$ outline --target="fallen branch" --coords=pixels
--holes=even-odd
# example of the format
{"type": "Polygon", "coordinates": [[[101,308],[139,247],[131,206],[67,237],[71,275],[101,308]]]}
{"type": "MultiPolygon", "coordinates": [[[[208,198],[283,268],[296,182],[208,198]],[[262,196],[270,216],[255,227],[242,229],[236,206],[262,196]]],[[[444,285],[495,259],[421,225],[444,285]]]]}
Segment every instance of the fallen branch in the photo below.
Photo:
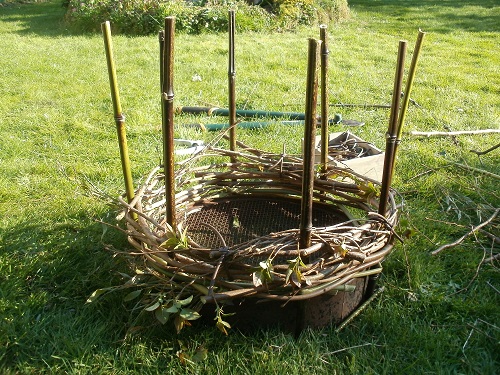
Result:
{"type": "Polygon", "coordinates": [[[484,260],[486,261],[483,262],[488,263],[495,260],[499,260],[500,258],[500,253],[498,253],[494,255],[484,260]]]}
{"type": "Polygon", "coordinates": [[[492,177],[496,179],[500,179],[500,175],[495,174],[491,172],[480,169],[473,167],[468,166],[463,164],[457,163],[452,163],[452,164],[464,169],[476,172],[487,175],[487,176],[492,177]]]}
{"type": "Polygon", "coordinates": [[[449,136],[451,137],[459,135],[474,135],[481,134],[500,133],[500,129],[483,129],[483,130],[461,131],[440,132],[438,131],[427,132],[415,131],[411,131],[410,134],[416,136],[428,136],[426,137],[435,136],[449,136]]]}
{"type": "Polygon", "coordinates": [[[484,151],[470,150],[470,152],[472,152],[478,155],[479,156],[486,154],[500,147],[500,143],[484,151]]]}
{"type": "Polygon", "coordinates": [[[491,217],[484,222],[474,227],[467,233],[452,243],[444,245],[435,250],[430,254],[435,255],[446,249],[456,246],[460,244],[470,235],[489,224],[494,220],[499,213],[500,212],[500,208],[497,208],[491,217]]]}

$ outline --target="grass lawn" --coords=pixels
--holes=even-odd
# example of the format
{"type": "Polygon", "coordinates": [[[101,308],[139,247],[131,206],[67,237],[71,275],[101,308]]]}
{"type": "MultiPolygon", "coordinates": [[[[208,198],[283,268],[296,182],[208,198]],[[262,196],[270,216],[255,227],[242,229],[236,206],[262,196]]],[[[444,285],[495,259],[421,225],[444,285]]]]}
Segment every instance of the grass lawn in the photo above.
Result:
{"type": "MultiPolygon", "coordinates": [[[[177,336],[172,326],[149,325],[130,335],[130,307],[119,293],[86,306],[85,301],[95,289],[120,283],[127,266],[124,257],[113,257],[107,247],[127,248],[125,237],[98,222],[113,222],[117,210],[90,192],[101,191],[114,197],[124,192],[101,35],[74,35],[65,29],[60,1],[0,6],[0,278],[0,374],[58,373],[85,374],[171,373],[176,374],[496,374],[500,365],[500,277],[498,260],[487,260],[499,253],[499,218],[467,238],[462,244],[432,256],[430,252],[457,239],[490,217],[499,206],[499,149],[478,157],[469,150],[485,150],[499,143],[499,134],[420,138],[408,132],[500,129],[500,4],[495,0],[439,1],[351,0],[351,19],[330,27],[330,103],[389,104],[399,39],[409,41],[408,64],[419,27],[427,32],[411,97],[419,105],[410,105],[393,183],[405,201],[400,231],[412,232],[411,237],[387,258],[380,282],[386,289],[359,317],[337,334],[334,327],[306,331],[297,339],[276,329],[245,334],[232,330],[227,338],[213,327],[188,327],[177,336]],[[201,358],[206,351],[207,359],[183,363],[184,357],[201,358]],[[456,163],[480,170],[464,169],[456,163]]],[[[319,35],[317,28],[305,28],[293,33],[267,35],[255,33],[236,34],[237,101],[239,108],[304,111],[307,38],[319,35]]],[[[158,37],[114,37],[114,47],[123,108],[126,114],[133,175],[137,183],[161,160],[158,37]]],[[[227,105],[227,40],[225,35],[176,36],[175,105],[227,105]]],[[[255,147],[280,152],[284,142],[289,153],[299,153],[303,128],[275,125],[261,130],[239,132],[239,139],[255,147]]],[[[383,149],[389,114],[386,109],[331,107],[345,118],[361,120],[367,124],[352,131],[383,149]]],[[[221,119],[184,115],[177,117],[176,138],[212,140],[214,133],[201,133],[185,125],[196,122],[214,122],[221,119]]],[[[331,132],[345,128],[332,125],[331,132]]]]}

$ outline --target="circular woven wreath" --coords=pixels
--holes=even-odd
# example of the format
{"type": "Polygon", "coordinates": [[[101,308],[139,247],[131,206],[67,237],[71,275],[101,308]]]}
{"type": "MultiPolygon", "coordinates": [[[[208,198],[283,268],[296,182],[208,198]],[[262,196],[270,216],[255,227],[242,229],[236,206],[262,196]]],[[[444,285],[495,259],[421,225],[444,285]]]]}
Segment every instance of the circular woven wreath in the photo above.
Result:
{"type": "Polygon", "coordinates": [[[350,279],[381,272],[380,263],[391,251],[398,210],[392,192],[389,197],[388,211],[385,216],[377,214],[379,189],[378,183],[342,167],[328,166],[326,173],[315,172],[313,200],[319,211],[326,212],[327,218],[312,228],[311,247],[299,248],[300,229],[295,227],[243,236],[243,241],[228,237],[221,225],[202,218],[196,229],[190,227],[191,218],[218,205],[230,204],[223,210],[227,215],[225,226],[237,233],[242,225],[240,219],[246,206],[231,207],[231,202],[239,203],[254,199],[265,204],[264,211],[254,212],[258,218],[268,216],[271,210],[287,211],[300,202],[303,167],[302,158],[289,155],[269,153],[246,147],[236,151],[208,147],[179,164],[175,176],[177,226],[173,228],[165,222],[165,187],[162,167],[156,167],[147,177],[130,203],[120,198],[128,241],[137,250],[127,253],[133,256],[136,273],[121,288],[134,288],[126,295],[125,300],[137,300],[136,309],[152,312],[162,324],[172,319],[178,331],[200,316],[199,312],[204,303],[211,303],[215,305],[217,327],[226,334],[229,325],[224,319],[223,305],[226,300],[247,298],[287,301],[305,300],[336,290],[341,290],[350,279]]]}

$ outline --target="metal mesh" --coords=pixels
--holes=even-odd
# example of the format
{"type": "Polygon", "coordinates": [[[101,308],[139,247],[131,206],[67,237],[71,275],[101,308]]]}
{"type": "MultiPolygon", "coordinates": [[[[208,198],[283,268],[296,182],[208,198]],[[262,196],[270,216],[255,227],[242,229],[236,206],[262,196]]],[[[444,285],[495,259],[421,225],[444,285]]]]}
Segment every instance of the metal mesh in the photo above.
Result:
{"type": "MultiPolygon", "coordinates": [[[[224,239],[227,246],[232,246],[270,233],[299,228],[301,205],[300,200],[294,199],[284,199],[272,197],[268,198],[250,198],[244,197],[240,198],[213,200],[192,206],[187,215],[184,226],[188,228],[188,235],[202,247],[211,248],[223,247],[223,244],[214,230],[202,224],[207,223],[217,229],[224,239]]],[[[313,206],[313,227],[319,227],[330,226],[347,220],[346,214],[333,206],[315,202],[313,206]]]]}

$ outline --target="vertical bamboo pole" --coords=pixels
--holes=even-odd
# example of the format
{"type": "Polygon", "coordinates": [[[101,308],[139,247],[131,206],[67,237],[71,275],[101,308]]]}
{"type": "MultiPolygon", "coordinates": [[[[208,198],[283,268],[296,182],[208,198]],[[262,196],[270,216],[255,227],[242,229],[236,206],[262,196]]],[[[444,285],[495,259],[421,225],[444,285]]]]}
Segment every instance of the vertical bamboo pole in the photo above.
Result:
{"type": "Polygon", "coordinates": [[[311,246],[312,220],[312,210],[314,182],[314,160],[316,128],[316,112],[318,88],[318,69],[320,41],[310,38],[308,46],[308,63],[307,76],[305,118],[304,141],[303,170],[302,193],[300,227],[300,248],[305,248],[311,246]]]}
{"type": "Polygon", "coordinates": [[[173,122],[174,108],[173,104],[174,100],[173,79],[174,51],[174,42],[175,20],[174,16],[165,18],[164,43],[164,47],[162,53],[163,69],[161,73],[163,77],[161,98],[162,102],[162,122],[163,144],[163,153],[165,181],[166,205],[166,222],[175,229],[176,225],[175,204],[174,158],[174,126],[173,122]]]}
{"type": "Polygon", "coordinates": [[[391,110],[388,130],[386,134],[386,146],[383,171],[382,183],[380,197],[378,214],[385,216],[386,212],[389,195],[389,191],[391,186],[395,154],[398,122],[398,115],[401,95],[401,91],[404,71],[404,63],[407,45],[406,41],[400,41],[398,51],[397,64],[394,83],[394,88],[392,97],[391,110]]]}
{"type": "Polygon", "coordinates": [[[417,65],[423,41],[425,34],[426,33],[419,29],[417,40],[414,49],[411,63],[408,74],[408,78],[399,117],[397,136],[398,141],[400,141],[401,137],[402,128],[404,124],[406,113],[408,108],[409,102],[417,65]]]}
{"type": "MultiPolygon", "coordinates": [[[[236,151],[236,110],[235,87],[235,76],[236,78],[235,64],[235,10],[229,10],[229,22],[228,26],[229,38],[229,50],[228,73],[228,80],[229,124],[230,151],[236,151]]],[[[231,157],[231,162],[235,162],[236,160],[234,156],[231,157]]]]}
{"type": "Polygon", "coordinates": [[[124,176],[125,189],[128,202],[131,202],[134,197],[134,191],[127,142],[125,124],[125,117],[122,112],[117,81],[116,70],[114,61],[112,43],[110,25],[109,21],[101,23],[101,28],[103,35],[106,55],[108,72],[110,84],[111,94],[118,139],[123,176],[124,176]]]}
{"type": "Polygon", "coordinates": [[[160,30],[158,36],[159,42],[160,62],[160,92],[163,92],[163,87],[164,67],[164,58],[163,54],[165,41],[165,34],[164,30],[160,30]]]}
{"type": "Polygon", "coordinates": [[[328,112],[329,106],[328,87],[328,57],[329,53],[327,35],[327,25],[320,25],[321,54],[321,159],[323,178],[326,179],[326,175],[328,162],[328,146],[329,142],[328,127],[328,112]]]}

